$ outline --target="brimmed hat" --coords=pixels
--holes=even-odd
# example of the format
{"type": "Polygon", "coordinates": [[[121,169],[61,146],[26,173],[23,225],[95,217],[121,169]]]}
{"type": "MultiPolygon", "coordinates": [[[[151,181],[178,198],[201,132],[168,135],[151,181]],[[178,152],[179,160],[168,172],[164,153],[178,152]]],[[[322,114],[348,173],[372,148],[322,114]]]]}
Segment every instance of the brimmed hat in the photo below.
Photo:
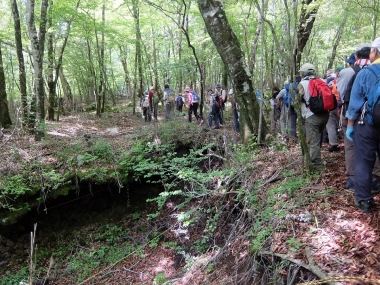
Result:
{"type": "Polygon", "coordinates": [[[339,72],[345,68],[342,66],[340,66],[336,68],[336,71],[340,71],[339,72]]]}
{"type": "Polygon", "coordinates": [[[230,89],[228,94],[230,94],[228,95],[234,94],[234,90],[232,89],[230,89]]]}
{"type": "Polygon", "coordinates": [[[144,93],[144,95],[148,95],[149,94],[148,90],[145,90],[144,93]]]}
{"type": "Polygon", "coordinates": [[[352,53],[350,56],[345,62],[350,64],[354,64],[356,61],[355,57],[355,53],[352,53]]]}
{"type": "Polygon", "coordinates": [[[188,86],[186,86],[184,90],[187,92],[190,91],[190,87],[188,86]]]}
{"type": "Polygon", "coordinates": [[[154,86],[152,86],[151,85],[150,90],[154,90],[154,86]]]}
{"type": "Polygon", "coordinates": [[[221,88],[221,84],[217,83],[215,86],[215,88],[221,88]]]}
{"type": "Polygon", "coordinates": [[[376,48],[380,53],[380,37],[378,38],[377,38],[372,42],[371,47],[372,48],[376,48]]]}
{"type": "Polygon", "coordinates": [[[313,64],[309,63],[306,63],[302,65],[299,71],[300,72],[305,72],[303,73],[311,72],[315,72],[315,66],[313,64]]]}

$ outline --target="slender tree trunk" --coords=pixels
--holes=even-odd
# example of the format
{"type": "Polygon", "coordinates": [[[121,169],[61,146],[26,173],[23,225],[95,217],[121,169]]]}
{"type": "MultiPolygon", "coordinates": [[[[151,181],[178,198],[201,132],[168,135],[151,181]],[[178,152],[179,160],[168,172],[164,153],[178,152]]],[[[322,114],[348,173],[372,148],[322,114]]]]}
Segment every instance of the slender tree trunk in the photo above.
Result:
{"type": "MultiPolygon", "coordinates": [[[[247,142],[253,134],[258,134],[259,116],[260,114],[258,101],[251,80],[251,75],[246,64],[243,52],[239,41],[233,31],[228,21],[221,2],[216,0],[198,0],[198,6],[204,20],[208,32],[213,41],[216,48],[226,66],[228,66],[229,72],[235,88],[236,99],[241,108],[242,125],[243,127],[241,131],[242,135],[243,141],[247,142]]],[[[265,136],[268,130],[265,123],[263,123],[264,127],[262,128],[261,137],[265,138],[265,136]]]]}
{"type": "Polygon", "coordinates": [[[335,59],[337,48],[339,44],[343,33],[344,27],[346,23],[348,15],[348,13],[345,13],[344,16],[343,20],[339,26],[339,27],[335,36],[334,40],[333,47],[330,59],[328,64],[327,69],[331,69],[333,65],[335,59]]]}
{"type": "MultiPolygon", "coordinates": [[[[52,121],[54,121],[54,115],[56,103],[56,85],[54,81],[54,56],[53,37],[53,33],[49,32],[47,36],[47,40],[48,64],[47,76],[48,86],[48,101],[47,116],[47,120],[52,121]]],[[[48,13],[48,27],[52,29],[52,13],[51,4],[48,13]]]]}
{"type": "Polygon", "coordinates": [[[21,123],[24,128],[27,126],[28,111],[27,100],[27,93],[26,78],[25,63],[22,48],[22,42],[21,31],[20,18],[17,4],[17,0],[11,0],[12,11],[14,22],[15,35],[16,51],[18,60],[19,68],[19,74],[21,101],[22,112],[21,113],[21,123]]]}
{"type": "Polygon", "coordinates": [[[73,96],[70,85],[66,78],[66,77],[63,72],[62,68],[61,66],[59,73],[59,77],[61,84],[64,96],[64,97],[69,103],[71,111],[75,110],[74,109],[74,105],[73,96]]]}
{"type": "Polygon", "coordinates": [[[38,34],[35,25],[35,17],[34,12],[35,4],[35,0],[27,0],[27,13],[26,15],[28,30],[29,37],[31,41],[32,55],[34,71],[34,91],[36,98],[36,111],[35,134],[35,140],[39,141],[45,134],[45,114],[44,97],[43,70],[43,61],[45,42],[46,30],[47,14],[48,4],[48,0],[42,0],[41,7],[40,16],[39,14],[40,24],[39,30],[38,34]]]}
{"type": "MultiPolygon", "coordinates": [[[[100,74],[99,91],[99,95],[101,98],[101,113],[104,113],[106,87],[105,80],[106,82],[105,73],[104,52],[105,36],[104,32],[105,24],[105,3],[103,3],[102,8],[102,26],[103,28],[101,32],[101,40],[100,49],[99,62],[100,74]]],[[[99,46],[98,49],[99,51],[99,46]]]]}
{"type": "MultiPolygon", "coordinates": [[[[143,83],[142,60],[142,52],[141,43],[142,43],[140,27],[139,4],[139,0],[134,0],[132,1],[133,5],[133,15],[135,23],[136,42],[136,46],[135,69],[139,77],[135,80],[133,96],[133,114],[137,113],[136,112],[136,94],[137,92],[138,96],[142,96],[143,90],[143,83]]],[[[157,74],[157,71],[155,67],[155,74],[157,74]]],[[[157,84],[157,81],[154,83],[157,84]]]]}
{"type": "Polygon", "coordinates": [[[301,61],[302,53],[309,39],[315,20],[319,7],[318,5],[314,5],[309,11],[306,6],[310,5],[310,4],[316,0],[304,0],[302,3],[301,13],[299,22],[298,35],[297,34],[298,40],[297,44],[296,53],[295,70],[299,70],[301,61]]]}
{"type": "Polygon", "coordinates": [[[6,89],[5,76],[3,63],[1,45],[1,41],[0,43],[0,128],[2,127],[9,128],[12,123],[9,112],[7,97],[6,89]]]}

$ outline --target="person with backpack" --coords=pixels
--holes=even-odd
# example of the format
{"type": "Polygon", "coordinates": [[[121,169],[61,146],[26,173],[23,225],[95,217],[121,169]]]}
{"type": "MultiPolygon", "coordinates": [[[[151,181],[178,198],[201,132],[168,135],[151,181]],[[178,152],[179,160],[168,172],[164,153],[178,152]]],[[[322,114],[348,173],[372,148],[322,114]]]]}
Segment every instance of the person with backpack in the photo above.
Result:
{"type": "Polygon", "coordinates": [[[296,89],[298,85],[301,80],[301,76],[300,75],[296,75],[295,80],[295,82],[290,81],[290,83],[286,84],[285,87],[286,92],[284,97],[283,100],[285,116],[285,125],[286,133],[289,133],[290,137],[294,139],[297,139],[296,127],[297,118],[297,114],[293,104],[293,97],[294,97],[296,93],[296,89]]]}
{"type": "Polygon", "coordinates": [[[226,90],[222,89],[222,87],[220,83],[216,83],[215,86],[215,93],[218,98],[220,98],[220,102],[221,106],[220,111],[220,124],[223,125],[224,121],[224,116],[223,112],[225,111],[225,104],[227,101],[227,95],[226,90]]]}
{"type": "Polygon", "coordinates": [[[157,112],[158,108],[159,98],[157,93],[153,85],[150,89],[149,93],[149,97],[150,111],[153,116],[154,120],[156,121],[158,120],[157,116],[157,112]]]}
{"type": "MultiPolygon", "coordinates": [[[[338,108],[329,112],[329,119],[326,126],[327,137],[329,142],[330,146],[328,149],[329,152],[339,151],[340,150],[338,137],[338,128],[339,116],[339,112],[338,108]]],[[[337,75],[333,69],[329,69],[326,73],[327,76],[326,81],[337,101],[338,103],[339,98],[339,94],[337,94],[336,86],[335,88],[336,83],[337,75]]]]}
{"type": "Polygon", "coordinates": [[[181,93],[179,93],[175,100],[176,104],[177,112],[178,110],[181,114],[182,112],[183,107],[184,103],[184,100],[181,93]]]}
{"type": "MultiPolygon", "coordinates": [[[[347,68],[345,68],[339,72],[337,83],[337,88],[340,98],[343,103],[340,116],[340,126],[345,134],[347,130],[348,119],[346,117],[346,112],[349,106],[351,91],[352,87],[357,75],[363,68],[365,68],[371,64],[370,58],[371,44],[363,44],[356,49],[346,61],[349,65],[347,68]]],[[[345,162],[347,180],[346,187],[348,189],[355,190],[355,169],[354,148],[354,144],[344,136],[345,162]]],[[[373,181],[373,191],[376,192],[379,187],[377,181],[373,181]]],[[[380,172],[380,166],[377,160],[374,174],[380,172]]]]}
{"type": "Polygon", "coordinates": [[[376,38],[371,45],[369,58],[373,65],[361,70],[357,75],[353,84],[350,96],[350,100],[346,114],[348,120],[347,125],[346,136],[348,140],[354,143],[355,177],[354,190],[355,200],[355,205],[361,212],[369,213],[374,206],[374,200],[372,194],[373,172],[377,154],[378,159],[380,159],[380,38],[376,38]]]}
{"type": "Polygon", "coordinates": [[[194,115],[199,124],[201,125],[203,122],[202,118],[197,113],[200,100],[200,98],[198,94],[192,90],[190,90],[192,89],[188,86],[185,87],[185,92],[187,93],[188,113],[188,120],[190,124],[192,121],[192,113],[194,113],[194,115]]]}
{"type": "Polygon", "coordinates": [[[234,121],[234,125],[233,127],[236,132],[240,132],[240,124],[239,117],[238,106],[236,102],[234,93],[233,89],[230,89],[228,93],[231,102],[231,106],[233,114],[234,121]]]}
{"type": "Polygon", "coordinates": [[[173,108],[174,100],[174,91],[170,88],[168,84],[165,84],[164,88],[164,94],[163,98],[165,103],[165,107],[166,115],[165,114],[166,121],[169,121],[171,117],[171,112],[173,108]]]}
{"type": "Polygon", "coordinates": [[[281,108],[276,101],[276,97],[280,91],[280,90],[276,85],[272,90],[272,96],[270,100],[271,108],[272,106],[271,115],[271,133],[274,134],[275,134],[277,129],[278,129],[278,123],[280,116],[281,112],[281,108]]]}
{"type": "MultiPolygon", "coordinates": [[[[321,109],[319,100],[315,93],[317,88],[319,94],[323,91],[321,98],[325,98],[325,92],[330,92],[331,100],[333,96],[327,84],[321,79],[317,78],[314,65],[310,63],[304,63],[299,70],[302,79],[297,87],[297,93],[301,100],[301,106],[302,116],[305,120],[306,130],[306,140],[308,144],[311,162],[312,165],[315,170],[321,170],[323,166],[321,158],[321,136],[329,118],[329,110],[321,109]]],[[[326,102],[325,106],[330,108],[329,102],[326,102]]]]}
{"type": "Polygon", "coordinates": [[[149,94],[148,90],[146,90],[143,95],[141,101],[141,107],[143,111],[143,115],[145,122],[149,121],[150,123],[151,119],[151,115],[149,103],[149,94]]]}
{"type": "Polygon", "coordinates": [[[289,83],[287,79],[284,83],[284,88],[282,89],[281,90],[276,97],[276,102],[280,107],[281,111],[280,116],[280,122],[281,134],[282,138],[285,138],[286,136],[286,107],[284,103],[284,98],[286,94],[286,91],[285,86],[289,83]]]}
{"type": "Polygon", "coordinates": [[[212,89],[209,89],[208,92],[210,103],[210,112],[208,118],[208,126],[211,127],[212,127],[212,123],[213,119],[215,123],[214,129],[219,129],[220,127],[220,107],[221,109],[219,97],[214,93],[212,89]]]}

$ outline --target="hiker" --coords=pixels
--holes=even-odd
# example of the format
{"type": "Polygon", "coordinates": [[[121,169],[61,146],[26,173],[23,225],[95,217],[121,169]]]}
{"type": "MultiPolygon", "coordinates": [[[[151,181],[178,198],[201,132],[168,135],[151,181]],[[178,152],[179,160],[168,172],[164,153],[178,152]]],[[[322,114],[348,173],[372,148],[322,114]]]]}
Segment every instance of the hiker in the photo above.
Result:
{"type": "Polygon", "coordinates": [[[297,87],[297,93],[301,99],[301,104],[302,116],[305,120],[306,128],[306,140],[309,148],[311,163],[314,169],[319,170],[323,168],[321,157],[321,136],[322,132],[326,125],[329,118],[329,113],[328,111],[318,114],[313,113],[310,108],[310,97],[309,88],[310,80],[316,78],[315,68],[313,64],[309,63],[304,63],[301,67],[299,71],[302,78],[300,82],[297,87]]]}
{"type": "Polygon", "coordinates": [[[190,124],[192,121],[192,113],[194,113],[194,115],[199,124],[202,124],[203,122],[202,118],[199,116],[197,112],[200,100],[199,95],[197,95],[194,91],[190,90],[192,89],[188,86],[185,87],[185,91],[187,94],[187,100],[188,106],[187,104],[188,110],[188,120],[190,124]]]}
{"type": "Polygon", "coordinates": [[[182,112],[183,107],[184,103],[184,100],[181,93],[179,93],[175,100],[176,104],[177,112],[178,110],[181,114],[182,112]]]}
{"type": "Polygon", "coordinates": [[[149,121],[150,123],[151,119],[151,114],[149,104],[149,94],[148,90],[145,90],[144,95],[142,97],[141,101],[141,105],[140,105],[143,111],[143,115],[145,122],[149,121]]]}
{"type": "Polygon", "coordinates": [[[286,94],[286,90],[285,87],[289,82],[286,80],[283,85],[284,87],[278,94],[276,97],[276,101],[278,105],[279,105],[281,109],[280,118],[280,122],[281,134],[284,139],[286,136],[286,109],[283,100],[286,94]]]}
{"type": "Polygon", "coordinates": [[[208,89],[208,94],[210,102],[210,112],[208,116],[208,126],[211,127],[212,127],[212,122],[214,119],[215,124],[214,129],[219,129],[220,127],[220,109],[221,107],[219,97],[214,93],[212,89],[208,89]]]}
{"type": "MultiPolygon", "coordinates": [[[[339,110],[338,108],[329,112],[329,119],[326,126],[326,129],[328,137],[328,141],[330,145],[328,149],[329,152],[339,151],[340,150],[338,137],[338,130],[339,114],[339,110]]],[[[326,82],[329,86],[332,91],[333,95],[336,96],[337,101],[339,100],[339,96],[336,91],[336,87],[334,91],[333,90],[333,85],[335,85],[337,77],[337,75],[333,69],[328,69],[326,75],[327,75],[326,82]]]]}
{"type": "Polygon", "coordinates": [[[293,104],[293,97],[294,97],[296,93],[296,89],[298,85],[301,80],[301,76],[300,75],[296,75],[295,80],[295,82],[291,81],[287,84],[285,86],[286,93],[283,99],[283,102],[285,114],[285,129],[287,134],[289,131],[289,136],[294,139],[298,138],[297,137],[296,130],[297,114],[293,104]]]}
{"type": "Polygon", "coordinates": [[[276,133],[276,129],[278,129],[278,124],[281,112],[281,109],[279,105],[276,101],[276,97],[280,91],[280,90],[276,85],[272,90],[272,96],[270,100],[271,108],[272,106],[271,115],[271,132],[272,134],[276,133]]]}
{"type": "Polygon", "coordinates": [[[374,96],[379,96],[379,93],[372,93],[371,90],[378,80],[380,73],[380,38],[376,38],[372,43],[370,50],[369,58],[373,65],[361,70],[357,75],[353,84],[350,96],[350,100],[346,114],[348,120],[347,125],[346,136],[348,140],[354,143],[355,178],[354,187],[354,194],[356,199],[355,206],[361,211],[367,213],[374,207],[374,200],[372,196],[372,189],[373,177],[372,173],[374,168],[377,153],[378,158],[380,159],[380,130],[379,126],[373,125],[371,123],[372,116],[369,115],[368,110],[371,106],[366,103],[372,100],[374,96]]]}
{"type": "Polygon", "coordinates": [[[163,98],[165,103],[165,107],[166,115],[165,114],[166,121],[169,121],[171,117],[171,112],[173,108],[174,100],[174,91],[170,88],[168,84],[165,84],[164,87],[164,94],[163,98]]]}
{"type": "Polygon", "coordinates": [[[153,117],[156,122],[157,120],[157,114],[158,104],[159,100],[158,95],[155,89],[153,85],[150,89],[149,94],[149,101],[151,114],[153,114],[153,117]]]}
{"type": "MultiPolygon", "coordinates": [[[[349,65],[348,67],[340,71],[337,83],[337,88],[340,98],[343,103],[340,118],[340,126],[345,134],[346,133],[348,120],[346,117],[346,113],[350,100],[351,90],[355,79],[359,71],[371,64],[370,58],[371,44],[363,44],[356,49],[346,61],[349,65]]],[[[345,161],[346,173],[348,177],[346,188],[353,190],[355,189],[355,169],[354,148],[354,144],[344,136],[345,161]]],[[[375,169],[374,167],[373,175],[380,176],[380,165],[378,160],[376,160],[375,169]]],[[[374,179],[372,187],[372,191],[377,192],[380,187],[379,180],[374,179]]]]}
{"type": "Polygon", "coordinates": [[[224,113],[223,113],[225,110],[225,104],[227,100],[227,97],[226,90],[222,89],[222,87],[220,83],[216,83],[215,86],[215,95],[216,95],[220,98],[221,102],[220,115],[220,124],[223,125],[224,123],[224,113]]]}
{"type": "Polygon", "coordinates": [[[231,103],[232,112],[233,112],[234,123],[233,127],[236,132],[240,132],[240,126],[239,117],[238,106],[236,102],[234,93],[233,89],[230,89],[228,93],[231,103]]]}

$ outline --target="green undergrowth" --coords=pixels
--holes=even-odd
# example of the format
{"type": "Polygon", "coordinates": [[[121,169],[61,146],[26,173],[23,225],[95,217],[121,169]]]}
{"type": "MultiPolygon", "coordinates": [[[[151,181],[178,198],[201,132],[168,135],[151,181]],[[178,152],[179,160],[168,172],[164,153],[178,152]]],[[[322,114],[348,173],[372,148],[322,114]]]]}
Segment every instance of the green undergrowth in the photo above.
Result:
{"type": "MultiPolygon", "coordinates": [[[[136,182],[162,185],[164,190],[156,197],[148,199],[151,211],[145,218],[157,224],[164,214],[165,207],[169,202],[174,204],[174,223],[170,229],[180,229],[186,232],[199,232],[198,238],[179,243],[174,240],[169,241],[164,238],[162,232],[156,229],[147,234],[148,241],[144,245],[150,248],[167,247],[184,256],[186,261],[185,270],[190,269],[204,253],[211,251],[220,252],[229,248],[222,244],[247,240],[250,257],[270,248],[270,240],[275,232],[286,231],[286,215],[332,193],[332,190],[313,191],[306,190],[318,176],[303,176],[299,165],[290,169],[282,165],[276,171],[279,178],[275,182],[268,181],[274,173],[266,173],[267,169],[265,162],[274,160],[266,149],[275,149],[276,155],[286,157],[287,150],[282,143],[275,143],[264,148],[257,145],[254,138],[244,145],[224,137],[222,133],[212,133],[208,130],[191,125],[171,122],[142,131],[141,139],[136,140],[129,149],[114,149],[111,143],[100,140],[92,144],[82,141],[77,141],[57,154],[61,168],[65,170],[60,176],[55,168],[38,163],[24,167],[24,172],[12,179],[13,190],[0,182],[2,202],[9,196],[7,207],[11,212],[17,210],[12,202],[24,199],[27,192],[39,193],[37,199],[42,203],[48,196],[63,190],[68,184],[73,185],[76,179],[89,181],[93,183],[115,183],[122,191],[127,183],[136,182]],[[36,179],[27,175],[34,168],[35,177],[42,177],[43,184],[38,184],[36,179]]],[[[52,272],[53,277],[60,274],[71,275],[79,282],[91,276],[96,269],[105,268],[110,264],[128,256],[133,253],[142,257],[145,249],[128,239],[128,232],[114,225],[110,224],[79,243],[65,242],[63,248],[59,247],[55,250],[56,258],[61,259],[64,265],[57,265],[52,272]]],[[[290,251],[298,252],[304,245],[294,237],[286,242],[290,251]]],[[[211,264],[204,263],[210,275],[217,266],[218,259],[214,259],[211,264]]],[[[165,275],[156,275],[153,284],[162,284],[166,282],[165,275]]],[[[51,251],[47,250],[38,257],[41,263],[49,257],[51,251]]],[[[139,213],[134,213],[133,220],[141,219],[139,213]]],[[[289,157],[288,165],[295,157],[289,157]]]]}

